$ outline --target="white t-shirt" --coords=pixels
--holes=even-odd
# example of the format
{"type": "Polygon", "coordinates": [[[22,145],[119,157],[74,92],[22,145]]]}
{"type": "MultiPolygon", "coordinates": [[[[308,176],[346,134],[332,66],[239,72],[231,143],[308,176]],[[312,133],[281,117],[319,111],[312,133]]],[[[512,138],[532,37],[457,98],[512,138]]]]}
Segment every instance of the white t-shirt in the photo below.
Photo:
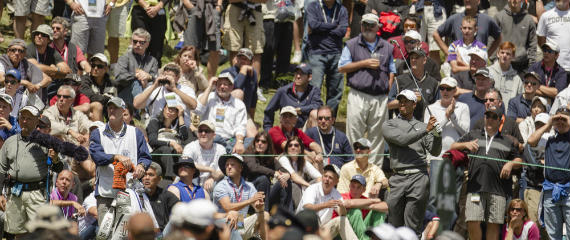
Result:
{"type": "Polygon", "coordinates": [[[87,17],[92,17],[99,18],[104,16],[104,13],[106,2],[105,0],[76,0],[81,6],[83,9],[87,17]]]}
{"type": "Polygon", "coordinates": [[[549,10],[542,14],[538,24],[536,32],[538,36],[544,37],[557,43],[560,49],[560,53],[557,61],[566,71],[570,71],[570,11],[561,11],[556,8],[549,10]]]}
{"type": "MultiPolygon", "coordinates": [[[[79,227],[79,231],[81,232],[87,227],[97,221],[97,219],[93,216],[89,214],[87,212],[84,217],[80,218],[78,223],[79,227]]],[[[82,205],[84,208],[86,212],[92,207],[97,207],[97,203],[96,199],[94,195],[95,192],[93,191],[85,198],[82,205]]]]}
{"type": "MultiPolygon", "coordinates": [[[[165,95],[172,93],[165,88],[161,86],[153,90],[150,96],[146,101],[146,105],[149,109],[150,116],[156,116],[157,114],[161,114],[163,109],[166,104],[166,100],[165,95]],[[150,105],[152,101],[152,107],[150,105]]],[[[177,87],[180,91],[184,93],[190,97],[196,100],[196,96],[193,89],[185,85],[178,84],[177,87]]],[[[186,108],[186,104],[184,104],[179,96],[175,94],[176,99],[182,106],[185,110],[184,119],[186,126],[190,126],[191,121],[190,120],[190,115],[188,109],[186,108]]],[[[152,88],[152,86],[148,86],[147,88],[152,88]]]]}
{"type": "MultiPolygon", "coordinates": [[[[334,187],[328,195],[325,195],[322,186],[322,182],[318,182],[309,186],[304,192],[296,211],[298,213],[304,209],[304,205],[309,204],[318,204],[326,202],[332,200],[342,200],[341,194],[334,187]]],[[[326,208],[316,212],[319,217],[320,221],[319,225],[321,226],[327,222],[331,220],[334,208],[326,208]]]]}
{"type": "Polygon", "coordinates": [[[292,163],[286,156],[281,156],[278,161],[280,165],[284,168],[290,173],[296,173],[300,175],[306,174],[310,176],[312,180],[313,179],[316,179],[322,177],[322,174],[311,164],[307,162],[305,162],[302,172],[299,172],[298,169],[297,163],[295,162],[292,163]]]}
{"type": "MultiPolygon", "coordinates": [[[[199,140],[195,140],[184,147],[182,155],[187,156],[191,158],[195,161],[195,164],[206,166],[210,167],[214,169],[219,170],[218,160],[222,155],[226,154],[226,149],[221,145],[214,142],[212,149],[208,150],[202,148],[199,144],[199,140]]],[[[203,186],[204,182],[210,177],[211,173],[207,172],[200,172],[200,181],[199,185],[203,186]]]]}
{"type": "MultiPolygon", "coordinates": [[[[436,102],[428,106],[429,109],[435,117],[442,128],[442,148],[441,152],[439,156],[434,156],[428,155],[430,160],[434,158],[441,160],[441,156],[448,150],[450,149],[451,144],[457,141],[460,137],[469,132],[470,122],[470,114],[468,105],[460,102],[456,102],[455,109],[449,120],[445,115],[447,108],[441,105],[441,100],[437,100],[436,102]]],[[[429,120],[430,116],[427,107],[424,114],[424,121],[426,124],[429,120]]]]}

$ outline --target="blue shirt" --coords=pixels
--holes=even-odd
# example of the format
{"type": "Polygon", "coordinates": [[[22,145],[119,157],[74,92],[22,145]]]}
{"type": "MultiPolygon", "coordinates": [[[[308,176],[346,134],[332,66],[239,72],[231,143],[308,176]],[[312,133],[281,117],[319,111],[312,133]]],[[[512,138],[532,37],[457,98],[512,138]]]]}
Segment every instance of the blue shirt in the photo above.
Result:
{"type": "MultiPolygon", "coordinates": [[[[255,195],[257,191],[253,184],[250,182],[245,181],[243,176],[240,181],[240,186],[238,187],[232,182],[230,178],[226,176],[226,177],[216,184],[213,191],[213,199],[214,203],[218,206],[218,212],[225,213],[225,211],[222,207],[219,201],[225,197],[229,197],[231,203],[237,203],[243,201],[248,200],[255,195]]],[[[238,211],[244,218],[247,217],[247,213],[249,209],[249,204],[238,211]]],[[[244,223],[240,223],[242,227],[244,223]]]]}
{"type": "Polygon", "coordinates": [[[327,14],[325,10],[327,9],[326,4],[322,1],[313,1],[306,5],[305,6],[305,16],[308,26],[311,30],[311,32],[308,36],[308,45],[310,54],[337,54],[341,52],[343,44],[342,40],[346,33],[348,25],[348,12],[346,8],[337,2],[332,9],[333,14],[327,14]]]}
{"type": "Polygon", "coordinates": [[[14,116],[9,116],[9,121],[12,126],[12,128],[10,129],[2,128],[0,131],[0,138],[5,141],[7,138],[11,136],[21,132],[21,129],[18,122],[17,118],[13,117],[14,116]]]}
{"type": "MultiPolygon", "coordinates": [[[[352,63],[352,56],[347,46],[345,46],[342,51],[341,56],[339,60],[338,66],[339,68],[344,66],[350,63],[352,63]]],[[[390,59],[389,72],[392,73],[396,74],[397,73],[396,69],[395,62],[392,55],[390,55],[390,59]]],[[[366,44],[371,53],[372,52],[373,52],[378,42],[378,36],[377,39],[375,43],[371,44],[365,41],[366,44]]]]}
{"type": "Polygon", "coordinates": [[[320,89],[309,84],[303,94],[299,97],[297,94],[294,87],[294,83],[290,83],[279,88],[269,102],[264,112],[263,127],[266,131],[273,127],[274,121],[275,111],[279,111],[282,107],[291,106],[301,109],[301,115],[299,115],[295,128],[302,128],[309,116],[311,110],[316,109],[323,105],[320,89]]]}
{"type": "Polygon", "coordinates": [[[334,164],[340,168],[346,163],[353,160],[353,156],[334,156],[328,157],[328,155],[348,154],[352,154],[353,152],[351,145],[346,135],[341,131],[333,127],[331,133],[327,134],[323,133],[319,134],[320,131],[318,127],[314,127],[306,130],[306,135],[308,136],[321,146],[323,153],[323,158],[329,163],[334,164]],[[321,137],[324,143],[324,145],[321,141],[321,137]],[[333,135],[334,137],[334,143],[333,140],[333,135]]]}
{"type": "MultiPolygon", "coordinates": [[[[567,169],[570,169],[570,131],[562,134],[556,131],[554,135],[548,138],[546,145],[545,152],[545,166],[549,166],[567,169]]],[[[545,179],[553,183],[560,183],[564,184],[570,182],[570,172],[557,170],[546,168],[545,171],[545,179]]]]}
{"type": "MultiPolygon", "coordinates": [[[[524,99],[522,94],[521,94],[509,100],[507,116],[510,117],[517,119],[515,118],[525,118],[531,115],[531,100],[528,100],[524,99]]],[[[548,112],[548,108],[547,111],[545,112],[548,112]]]]}
{"type": "Polygon", "coordinates": [[[180,200],[182,202],[189,202],[195,199],[204,199],[205,197],[205,193],[203,188],[198,185],[193,185],[193,191],[191,191],[189,187],[181,181],[178,182],[174,184],[171,184],[171,186],[175,186],[179,190],[180,200]]]}
{"type": "Polygon", "coordinates": [[[470,130],[474,127],[476,122],[484,116],[485,108],[485,103],[484,99],[479,99],[479,98],[475,96],[473,92],[469,92],[471,93],[467,93],[460,95],[457,99],[457,101],[460,102],[467,104],[469,106],[470,118],[470,130]]]}
{"type": "Polygon", "coordinates": [[[240,73],[240,69],[235,65],[221,71],[221,73],[228,72],[231,74],[234,79],[234,89],[239,89],[243,90],[244,94],[244,99],[243,101],[247,109],[255,108],[257,103],[257,73],[254,68],[252,75],[244,75],[240,73]]]}

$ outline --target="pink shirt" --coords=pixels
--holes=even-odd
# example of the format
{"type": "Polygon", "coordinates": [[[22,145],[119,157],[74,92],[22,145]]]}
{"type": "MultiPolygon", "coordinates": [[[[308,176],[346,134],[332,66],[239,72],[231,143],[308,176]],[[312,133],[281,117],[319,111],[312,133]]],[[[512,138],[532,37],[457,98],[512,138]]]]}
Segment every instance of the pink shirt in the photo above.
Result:
{"type": "MultiPolygon", "coordinates": [[[[523,224],[523,229],[520,235],[516,235],[516,233],[514,234],[513,239],[516,240],[538,240],[540,239],[540,235],[539,230],[537,226],[533,221],[529,220],[528,220],[523,224]]],[[[503,231],[503,240],[506,238],[507,234],[507,230],[508,224],[504,224],[503,231]]]]}

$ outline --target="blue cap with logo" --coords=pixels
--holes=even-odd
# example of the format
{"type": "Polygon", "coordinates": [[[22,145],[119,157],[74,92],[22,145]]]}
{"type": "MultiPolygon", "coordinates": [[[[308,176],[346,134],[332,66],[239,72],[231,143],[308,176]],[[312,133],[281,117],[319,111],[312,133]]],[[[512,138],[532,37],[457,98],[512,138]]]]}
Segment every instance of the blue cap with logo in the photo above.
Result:
{"type": "Polygon", "coordinates": [[[366,186],[366,181],[365,177],[359,174],[352,176],[351,182],[352,181],[356,181],[360,183],[361,185],[366,186]]]}
{"type": "Polygon", "coordinates": [[[302,64],[297,65],[296,70],[302,70],[300,71],[304,74],[312,74],[312,70],[310,66],[309,65],[305,63],[300,63],[302,64]]]}
{"type": "Polygon", "coordinates": [[[8,70],[5,74],[5,76],[12,76],[18,80],[19,82],[21,79],[21,74],[19,70],[15,69],[12,69],[8,70]]]}

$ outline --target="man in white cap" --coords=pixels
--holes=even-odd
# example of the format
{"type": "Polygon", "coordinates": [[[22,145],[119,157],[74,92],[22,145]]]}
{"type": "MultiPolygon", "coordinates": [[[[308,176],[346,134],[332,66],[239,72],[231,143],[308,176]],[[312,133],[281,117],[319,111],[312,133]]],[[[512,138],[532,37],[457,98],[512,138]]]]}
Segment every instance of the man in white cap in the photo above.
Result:
{"type": "Polygon", "coordinates": [[[441,128],[433,114],[426,124],[415,119],[413,115],[418,98],[413,91],[407,89],[400,92],[397,97],[400,113],[398,117],[387,121],[382,125],[382,132],[388,143],[390,148],[390,167],[396,173],[389,180],[391,189],[387,201],[389,209],[388,218],[389,222],[395,226],[406,226],[412,228],[418,236],[422,233],[422,220],[425,214],[429,195],[429,178],[427,168],[427,155],[439,156],[442,147],[441,128]]]}
{"type": "Polygon", "coordinates": [[[8,95],[0,92],[0,146],[9,137],[20,132],[21,130],[16,117],[10,115],[13,105],[13,98],[8,95]]]}
{"type": "MultiPolygon", "coordinates": [[[[41,205],[45,203],[47,199],[45,181],[48,175],[48,167],[47,163],[48,155],[48,149],[39,145],[40,144],[30,142],[28,136],[36,129],[39,122],[40,112],[35,106],[26,106],[20,110],[19,123],[22,129],[21,133],[14,135],[6,140],[0,151],[0,184],[0,191],[5,188],[7,194],[0,196],[0,210],[5,211],[6,217],[9,221],[4,221],[4,230],[9,233],[18,235],[29,232],[23,224],[35,218],[37,212],[41,205]],[[9,181],[4,181],[9,177],[9,181]]],[[[63,163],[59,159],[57,153],[53,152],[48,156],[52,158],[52,165],[51,169],[56,172],[60,172],[63,168],[63,163]]]]}
{"type": "MultiPolygon", "coordinates": [[[[397,76],[402,74],[409,73],[410,69],[407,67],[412,65],[410,65],[410,54],[413,50],[417,49],[421,49],[427,54],[429,50],[423,47],[424,42],[421,41],[421,37],[419,33],[415,30],[408,30],[403,37],[403,40],[400,46],[402,48],[406,51],[403,51],[405,57],[398,59],[395,60],[397,76]]],[[[439,81],[441,78],[440,68],[440,64],[437,64],[431,57],[427,57],[425,67],[427,74],[432,77],[439,81]]],[[[395,46],[394,52],[398,52],[400,56],[401,54],[399,46],[395,46]]]]}
{"type": "Polygon", "coordinates": [[[198,199],[189,203],[180,202],[173,207],[170,219],[173,229],[171,236],[180,236],[188,238],[193,238],[199,240],[205,240],[214,238],[212,234],[216,234],[215,228],[215,216],[218,210],[217,206],[208,200],[202,199],[198,199]]]}
{"type": "Polygon", "coordinates": [[[448,49],[447,56],[447,61],[451,66],[451,70],[454,74],[459,72],[466,71],[470,71],[470,53],[471,53],[477,50],[487,50],[486,45],[481,42],[477,39],[475,34],[478,30],[476,18],[466,16],[461,21],[461,26],[462,38],[454,41],[450,44],[448,49]]]}
{"type": "Polygon", "coordinates": [[[127,174],[127,180],[133,178],[138,179],[143,177],[151,162],[151,158],[144,135],[140,130],[133,126],[125,124],[123,117],[124,112],[127,111],[125,102],[121,98],[115,97],[109,100],[107,104],[108,122],[104,127],[100,127],[91,132],[89,149],[91,158],[97,166],[96,170],[97,174],[95,192],[96,197],[99,222],[102,222],[105,215],[109,210],[113,201],[117,194],[118,189],[112,189],[114,162],[121,162],[127,170],[134,170],[127,174]]]}
{"type": "Polygon", "coordinates": [[[55,49],[49,45],[53,39],[53,30],[48,24],[43,24],[31,33],[33,40],[27,47],[27,56],[28,61],[36,65],[45,73],[52,78],[63,78],[72,71],[67,64],[55,49]]]}
{"type": "Polygon", "coordinates": [[[556,7],[545,12],[541,16],[537,25],[537,29],[536,30],[538,45],[542,46],[549,40],[558,43],[560,50],[560,57],[557,61],[563,69],[570,72],[570,41],[567,41],[570,36],[570,21],[565,20],[570,17],[570,1],[566,0],[556,1],[556,7]]]}
{"type": "MultiPolygon", "coordinates": [[[[227,152],[234,152],[240,154],[244,152],[246,147],[251,143],[252,139],[251,137],[246,138],[247,118],[247,112],[245,104],[240,100],[232,96],[232,92],[234,89],[234,78],[229,72],[221,73],[218,77],[211,78],[209,85],[203,93],[198,98],[198,104],[195,110],[196,114],[201,116],[201,120],[209,120],[215,125],[216,137],[214,141],[224,146],[227,152]]],[[[256,131],[254,129],[247,132],[256,131]]]]}
{"type": "MultiPolygon", "coordinates": [[[[383,153],[384,149],[384,139],[380,133],[381,125],[388,117],[387,110],[388,94],[396,73],[396,69],[392,56],[393,46],[375,34],[380,27],[377,15],[370,13],[362,16],[361,34],[356,37],[349,40],[343,50],[338,65],[339,72],[347,74],[347,84],[350,88],[347,105],[352,107],[347,109],[346,131],[349,141],[353,142],[367,134],[372,142],[374,153],[383,153]]],[[[383,156],[372,157],[371,162],[376,164],[381,165],[383,156]]],[[[334,111],[333,117],[337,116],[334,111]]]]}
{"type": "Polygon", "coordinates": [[[199,182],[198,180],[199,185],[203,186],[206,191],[211,192],[213,190],[215,183],[223,177],[223,174],[218,165],[218,160],[222,155],[226,154],[225,148],[221,145],[213,141],[216,135],[215,130],[216,128],[213,122],[209,120],[202,120],[198,126],[197,135],[198,139],[187,144],[184,148],[182,154],[195,160],[196,168],[200,171],[199,182]]]}
{"type": "Polygon", "coordinates": [[[528,71],[537,73],[540,77],[539,79],[541,84],[539,89],[537,91],[538,95],[552,99],[553,99],[568,86],[567,75],[565,69],[560,66],[557,62],[560,51],[558,44],[551,40],[548,40],[540,46],[543,53],[543,57],[541,61],[536,61],[533,65],[529,67],[528,71]]]}

